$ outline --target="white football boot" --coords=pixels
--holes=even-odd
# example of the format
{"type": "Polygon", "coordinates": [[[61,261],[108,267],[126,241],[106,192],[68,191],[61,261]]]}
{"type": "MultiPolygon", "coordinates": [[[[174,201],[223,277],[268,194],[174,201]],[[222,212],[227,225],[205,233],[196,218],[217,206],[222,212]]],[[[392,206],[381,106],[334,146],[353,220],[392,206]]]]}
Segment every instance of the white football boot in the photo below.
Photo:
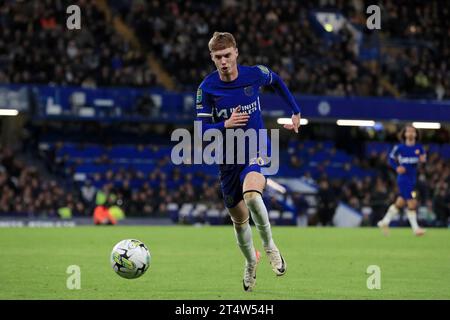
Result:
{"type": "Polygon", "coordinates": [[[265,249],[266,254],[272,267],[272,269],[277,276],[281,276],[285,274],[287,269],[287,264],[281,254],[277,247],[275,246],[274,248],[270,249],[265,249]]]}
{"type": "Polygon", "coordinates": [[[252,264],[250,264],[246,262],[244,270],[243,285],[244,291],[248,292],[252,291],[256,284],[256,270],[260,259],[260,255],[259,251],[256,250],[256,262],[252,264]]]}

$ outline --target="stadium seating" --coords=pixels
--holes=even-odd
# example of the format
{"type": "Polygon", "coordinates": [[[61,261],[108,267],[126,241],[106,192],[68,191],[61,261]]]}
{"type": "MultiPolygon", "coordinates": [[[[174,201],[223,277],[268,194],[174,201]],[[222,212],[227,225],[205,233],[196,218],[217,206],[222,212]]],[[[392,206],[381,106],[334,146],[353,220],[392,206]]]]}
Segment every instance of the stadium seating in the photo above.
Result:
{"type": "Polygon", "coordinates": [[[192,91],[198,84],[199,80],[213,69],[213,65],[204,62],[210,60],[206,44],[214,31],[234,31],[241,54],[241,62],[245,64],[266,64],[281,74],[292,90],[306,94],[320,94],[342,96],[401,96],[413,98],[433,98],[444,99],[450,97],[450,68],[444,61],[450,60],[446,39],[450,18],[443,1],[435,0],[416,3],[412,6],[406,1],[398,2],[388,1],[382,5],[386,13],[383,17],[383,28],[372,33],[366,30],[366,15],[361,2],[329,1],[265,1],[263,6],[256,6],[253,1],[228,2],[214,1],[121,1],[109,0],[109,6],[130,25],[146,48],[160,58],[164,66],[171,74],[179,89],[192,91]],[[342,14],[349,26],[333,36],[319,28],[313,14],[318,11],[342,14]],[[387,81],[392,86],[389,90],[383,85],[387,81]],[[406,21],[399,25],[398,20],[406,21]],[[420,21],[420,27],[414,21],[420,21]]]}

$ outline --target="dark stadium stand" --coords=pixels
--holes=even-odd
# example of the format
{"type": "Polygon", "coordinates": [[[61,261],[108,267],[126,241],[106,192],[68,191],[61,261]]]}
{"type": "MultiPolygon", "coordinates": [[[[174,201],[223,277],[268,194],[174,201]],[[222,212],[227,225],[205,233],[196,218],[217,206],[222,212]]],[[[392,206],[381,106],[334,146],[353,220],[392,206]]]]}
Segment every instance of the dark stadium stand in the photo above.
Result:
{"type": "Polygon", "coordinates": [[[0,64],[6,68],[0,68],[0,83],[31,83],[69,85],[80,85],[84,87],[113,86],[157,86],[157,80],[155,75],[149,67],[142,52],[133,49],[129,43],[118,35],[103,12],[95,5],[94,1],[85,1],[81,3],[83,22],[81,31],[66,32],[66,8],[74,2],[69,0],[43,1],[7,1],[1,3],[0,18],[1,23],[0,34],[0,64]]]}
{"type": "Polygon", "coordinates": [[[450,13],[444,1],[390,1],[381,1],[380,5],[385,13],[380,34],[367,32],[365,28],[366,15],[362,9],[373,3],[369,1],[260,1],[226,1],[210,1],[113,1],[108,2],[124,20],[135,29],[137,35],[146,47],[159,56],[182,90],[192,90],[205,75],[212,70],[212,64],[204,64],[210,59],[206,45],[212,32],[224,30],[236,33],[237,42],[242,54],[241,60],[243,64],[267,64],[280,74],[292,90],[307,94],[319,94],[343,96],[396,96],[444,99],[450,97],[450,69],[447,62],[450,58],[448,33],[450,13]],[[363,31],[359,40],[351,28],[343,28],[334,39],[322,34],[311,20],[311,13],[316,10],[341,12],[358,31],[363,31]],[[383,81],[389,82],[395,89],[388,91],[383,81]]]}

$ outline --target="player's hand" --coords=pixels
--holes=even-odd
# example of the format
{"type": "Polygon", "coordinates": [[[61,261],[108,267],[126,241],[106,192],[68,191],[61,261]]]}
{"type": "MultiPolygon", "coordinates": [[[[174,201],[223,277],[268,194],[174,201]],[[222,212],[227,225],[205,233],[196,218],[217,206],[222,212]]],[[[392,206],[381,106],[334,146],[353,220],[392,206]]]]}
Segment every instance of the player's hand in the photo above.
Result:
{"type": "Polygon", "coordinates": [[[240,112],[241,108],[239,105],[237,108],[235,108],[229,119],[226,120],[224,124],[225,128],[228,128],[241,127],[246,125],[250,116],[249,114],[240,112]]]}
{"type": "Polygon", "coordinates": [[[398,174],[404,174],[406,172],[406,168],[403,166],[398,166],[396,170],[398,174]]]}
{"type": "Polygon", "coordinates": [[[301,116],[299,112],[298,114],[296,114],[292,115],[291,120],[292,118],[292,124],[286,124],[285,123],[284,128],[290,130],[294,130],[296,134],[297,133],[298,133],[300,125],[301,116]]]}
{"type": "Polygon", "coordinates": [[[426,161],[426,154],[423,154],[419,156],[419,158],[420,162],[425,163],[426,161]]]}

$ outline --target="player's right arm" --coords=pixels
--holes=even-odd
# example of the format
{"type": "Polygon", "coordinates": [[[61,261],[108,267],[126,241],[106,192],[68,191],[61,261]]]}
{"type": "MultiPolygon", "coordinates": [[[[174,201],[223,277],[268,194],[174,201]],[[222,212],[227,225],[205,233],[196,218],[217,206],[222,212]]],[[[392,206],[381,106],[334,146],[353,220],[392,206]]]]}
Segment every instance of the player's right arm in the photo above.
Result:
{"type": "Polygon", "coordinates": [[[211,129],[217,129],[222,131],[224,128],[224,122],[213,123],[213,107],[211,99],[209,95],[203,89],[201,84],[197,91],[196,98],[196,121],[201,121],[202,127],[202,135],[206,130],[211,129]]]}
{"type": "Polygon", "coordinates": [[[240,113],[241,108],[239,105],[238,107],[234,109],[229,119],[225,120],[224,124],[225,128],[235,128],[245,126],[249,119],[250,115],[244,112],[240,113]]]}
{"type": "Polygon", "coordinates": [[[404,166],[399,165],[397,158],[398,156],[399,147],[397,144],[392,150],[389,155],[389,156],[388,160],[390,165],[398,174],[402,174],[406,172],[406,170],[404,166]]]}
{"type": "Polygon", "coordinates": [[[213,120],[213,106],[211,96],[206,92],[200,86],[197,91],[196,106],[197,116],[197,120],[202,122],[202,134],[209,129],[217,129],[222,131],[228,128],[235,128],[245,126],[250,116],[246,113],[240,113],[240,106],[234,109],[229,119],[222,121],[214,123],[213,120]]]}

